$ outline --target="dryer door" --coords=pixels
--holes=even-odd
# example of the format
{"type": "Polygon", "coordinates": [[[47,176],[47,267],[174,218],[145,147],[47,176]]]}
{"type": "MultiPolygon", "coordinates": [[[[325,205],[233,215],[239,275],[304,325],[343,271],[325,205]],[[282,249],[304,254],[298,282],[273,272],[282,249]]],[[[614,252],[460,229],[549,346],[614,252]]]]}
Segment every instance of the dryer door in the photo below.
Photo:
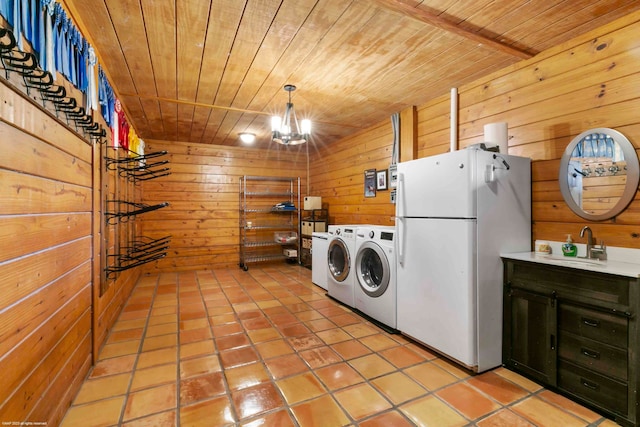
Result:
{"type": "Polygon", "coordinates": [[[350,272],[350,255],[345,243],[342,239],[336,238],[330,241],[328,251],[328,266],[331,276],[338,282],[344,281],[348,276],[350,272]]]}
{"type": "Polygon", "coordinates": [[[368,241],[361,245],[358,251],[356,259],[356,273],[360,287],[369,297],[378,297],[383,294],[387,290],[390,280],[390,266],[386,254],[378,244],[368,241]]]}

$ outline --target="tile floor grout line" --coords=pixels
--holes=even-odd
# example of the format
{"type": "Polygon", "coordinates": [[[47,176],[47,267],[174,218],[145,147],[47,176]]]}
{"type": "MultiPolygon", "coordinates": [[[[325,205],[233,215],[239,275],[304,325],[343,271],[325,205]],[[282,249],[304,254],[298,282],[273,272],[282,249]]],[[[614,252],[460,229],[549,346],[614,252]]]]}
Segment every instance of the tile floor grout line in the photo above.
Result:
{"type": "MultiPolygon", "coordinates": [[[[229,391],[229,401],[230,405],[234,412],[235,423],[237,426],[240,422],[240,414],[238,408],[237,408],[233,398],[233,391],[225,373],[226,369],[223,363],[222,358],[222,350],[220,350],[217,344],[215,336],[212,329],[212,338],[218,357],[219,362],[221,367],[222,373],[226,387],[229,391]]],[[[222,286],[220,290],[223,294],[229,305],[232,311],[234,318],[238,320],[238,323],[242,324],[241,323],[236,311],[234,310],[232,302],[222,286]]],[[[236,285],[240,286],[240,283],[232,275],[234,282],[235,280],[236,285]]]]}
{"type": "Polygon", "coordinates": [[[181,313],[180,306],[181,308],[180,285],[180,272],[176,276],[176,314],[177,344],[176,355],[177,359],[176,368],[177,373],[176,384],[176,394],[175,427],[181,427],[181,385],[182,381],[181,376],[181,348],[182,346],[180,333],[181,329],[181,321],[180,317],[181,313]]]}
{"type": "MultiPolygon", "coordinates": [[[[118,421],[118,425],[122,425],[124,422],[124,418],[128,402],[131,395],[131,389],[142,350],[150,320],[153,303],[157,294],[157,289],[159,285],[159,280],[160,276],[156,276],[153,294],[150,302],[140,341],[131,372],[131,377],[125,393],[125,397],[118,421]]],[[[124,309],[129,303],[132,300],[134,293],[138,287],[138,282],[136,282],[120,313],[119,317],[124,313],[124,309]]],[[[119,318],[114,325],[119,321],[119,318]]]]}
{"type": "MultiPolygon", "coordinates": [[[[247,335],[252,347],[253,347],[259,357],[259,361],[267,374],[268,375],[273,388],[277,391],[284,405],[284,409],[296,425],[300,426],[290,405],[287,401],[274,376],[266,364],[264,359],[257,348],[255,348],[255,343],[251,339],[246,328],[241,319],[238,320],[243,330],[243,333],[247,335]]],[[[250,297],[262,315],[266,318],[273,329],[277,330],[278,334],[285,340],[285,338],[272,320],[266,314],[253,297],[250,297]]],[[[281,408],[274,408],[266,413],[275,413],[281,408]]],[[[264,414],[256,414],[254,418],[259,419],[258,417],[264,414]]],[[[255,277],[249,273],[254,281],[258,282],[255,277]]],[[[271,296],[279,301],[270,291],[269,293],[271,296]]],[[[247,422],[251,422],[252,417],[248,417],[247,422]]],[[[246,292],[246,288],[240,283],[239,284],[246,292]]]]}
{"type": "MultiPolygon", "coordinates": [[[[337,398],[332,390],[319,378],[315,368],[312,367],[303,357],[299,356],[299,352],[296,348],[295,350],[297,355],[303,359],[305,364],[309,367],[309,371],[313,376],[326,391],[326,393],[343,412],[347,416],[351,423],[355,423],[357,426],[357,421],[353,417],[343,406],[337,398]]],[[[326,347],[330,348],[332,347],[319,337],[317,337],[317,331],[311,331],[311,333],[324,343],[326,347]]],[[[321,396],[315,396],[315,397],[302,401],[295,403],[297,404],[301,404],[305,402],[309,402],[321,396]]],[[[331,320],[327,316],[323,315],[323,319],[331,320]]],[[[340,356],[343,363],[349,363],[345,360],[340,356]]],[[[277,281],[277,278],[271,277],[277,281]]],[[[345,390],[350,387],[344,387],[345,390]]],[[[308,305],[305,301],[302,302],[308,305]]],[[[303,287],[305,285],[299,284],[303,287]]],[[[325,366],[332,366],[330,364],[325,366]]],[[[292,408],[290,412],[293,412],[292,408]]],[[[296,315],[292,312],[291,314],[296,315]]],[[[289,311],[289,309],[285,306],[289,311]]]]}
{"type": "MultiPolygon", "coordinates": [[[[512,371],[496,371],[487,379],[499,378],[501,384],[494,384],[495,380],[485,383],[484,389],[476,387],[482,383],[469,380],[475,377],[480,378],[482,374],[469,374],[466,369],[456,373],[457,365],[442,356],[406,337],[389,334],[350,309],[344,310],[344,314],[352,315],[358,322],[351,323],[349,318],[343,318],[339,324],[331,321],[334,317],[343,315],[332,312],[335,302],[319,292],[307,277],[305,280],[302,274],[293,270],[293,274],[288,275],[284,268],[274,268],[255,269],[248,277],[241,272],[235,272],[230,269],[221,272],[222,276],[217,276],[213,270],[206,272],[212,276],[212,284],[197,272],[174,272],[175,292],[175,319],[177,330],[177,348],[174,357],[178,357],[175,406],[176,426],[181,426],[180,411],[182,402],[180,390],[182,379],[180,375],[183,339],[180,334],[180,307],[191,302],[190,298],[204,305],[204,315],[206,319],[214,350],[190,355],[189,360],[215,355],[219,364],[224,394],[220,394],[221,388],[212,394],[200,397],[198,401],[190,402],[188,405],[215,400],[225,395],[229,411],[233,412],[234,422],[230,426],[257,422],[278,417],[277,413],[284,411],[292,424],[299,427],[306,427],[306,422],[299,423],[292,407],[306,404],[320,398],[327,397],[335,404],[336,410],[341,412],[348,424],[353,427],[368,422],[386,414],[395,415],[383,418],[401,420],[414,424],[412,420],[432,416],[428,413],[404,412],[404,407],[425,398],[434,398],[438,405],[466,421],[465,426],[475,426],[491,419],[496,420],[505,419],[496,414],[503,412],[511,414],[504,417],[523,420],[534,425],[540,424],[540,419],[536,423],[526,412],[515,412],[512,407],[535,398],[556,409],[566,416],[584,423],[590,427],[598,426],[608,420],[599,414],[595,417],[581,418],[589,413],[575,411],[572,406],[562,406],[562,402],[541,394],[547,391],[554,392],[538,385],[538,388],[528,386],[526,382],[519,380],[520,376],[508,374],[512,371]],[[230,347],[227,351],[250,347],[256,358],[250,362],[244,362],[229,369],[239,368],[237,385],[243,382],[243,376],[251,375],[252,370],[242,371],[243,367],[256,363],[264,372],[264,379],[250,386],[240,385],[238,391],[247,389],[260,384],[269,384],[277,394],[281,402],[279,406],[241,418],[239,409],[235,408],[234,393],[226,375],[227,369],[221,364],[222,353],[218,347],[213,323],[210,309],[205,298],[213,295],[217,301],[224,304],[220,315],[226,316],[227,309],[232,316],[220,319],[220,326],[235,324],[239,326],[226,330],[222,329],[220,338],[240,334],[246,338],[248,344],[243,344],[238,347],[230,347]],[[366,416],[356,419],[337,398],[337,394],[362,385],[370,388],[391,406],[379,412],[366,412],[366,416]],[[441,396],[436,393],[461,384],[465,385],[472,390],[497,405],[496,409],[482,414],[471,421],[462,412],[465,405],[457,405],[444,399],[446,395],[441,396]],[[301,375],[307,375],[320,385],[320,389],[307,393],[299,394],[293,401],[304,395],[305,399],[289,404],[278,382],[301,375]],[[265,362],[282,357],[288,354],[295,355],[304,365],[305,371],[285,375],[278,380],[265,362]],[[397,397],[397,387],[385,386],[383,382],[377,380],[391,375],[402,375],[418,385],[423,392],[407,400],[397,397]],[[343,364],[355,372],[361,381],[354,384],[349,384],[350,380],[337,382],[332,386],[322,380],[318,370],[343,364]],[[267,321],[269,328],[275,331],[275,335],[255,335],[252,339],[244,322],[236,309],[254,311],[267,321]],[[308,334],[318,339],[311,348],[304,348],[292,345],[290,339],[295,338],[301,330],[295,329],[286,332],[296,334],[292,337],[287,336],[282,330],[289,325],[301,325],[308,329],[308,334]],[[374,368],[365,375],[364,371],[358,370],[356,366],[364,367],[363,363],[354,365],[355,360],[373,355],[378,356],[365,362],[372,363],[379,359],[390,366],[382,369],[374,368]],[[275,352],[262,354],[258,349],[261,343],[280,342],[292,351],[279,356],[275,352]],[[367,350],[367,353],[351,357],[357,352],[343,353],[333,349],[335,344],[352,341],[367,350]],[[524,393],[521,398],[510,400],[514,396],[519,396],[519,393],[507,395],[506,399],[498,400],[499,394],[490,394],[491,387],[499,387],[505,383],[505,388],[498,389],[506,391],[514,387],[524,393]],[[454,380],[431,390],[425,384],[443,384],[436,372],[435,382],[427,376],[434,369],[444,372],[454,380]],[[385,350],[405,348],[405,352],[415,353],[418,358],[407,358],[400,352],[389,352],[385,350]],[[330,322],[332,326],[317,324],[320,329],[316,329],[309,323],[319,319],[330,322]],[[323,335],[323,331],[340,331],[349,339],[334,341],[343,337],[328,333],[323,335]],[[292,317],[279,319],[284,322],[275,323],[273,319],[279,312],[292,317]],[[325,348],[334,353],[337,358],[322,355],[319,349],[325,348]],[[428,371],[415,370],[411,373],[406,371],[412,368],[422,366],[432,366],[428,371]],[[263,302],[276,301],[280,304],[274,307],[269,304],[258,305],[263,302]],[[350,328],[351,325],[365,326],[370,330],[350,328]],[[322,392],[319,396],[307,397],[318,391],[322,392]],[[236,307],[249,302],[254,306],[236,307]],[[315,312],[307,317],[299,313],[315,312]],[[205,291],[204,285],[208,287],[214,291],[205,291]],[[198,297],[191,295],[197,289],[198,297]],[[393,370],[378,374],[388,368],[393,370]],[[328,300],[332,304],[323,304],[328,300]]],[[[141,365],[145,340],[153,321],[152,313],[154,304],[158,303],[161,296],[161,283],[166,282],[159,273],[155,278],[155,284],[150,287],[147,283],[140,287],[142,278],[138,279],[131,294],[124,305],[118,319],[114,325],[120,322],[125,308],[133,302],[137,304],[136,298],[146,298],[151,292],[151,297],[146,310],[146,317],[131,369],[131,373],[118,418],[119,425],[123,424],[126,413],[127,404],[132,393],[133,380],[141,365]]],[[[157,409],[148,408],[156,412],[144,414],[127,421],[146,422],[145,418],[171,412],[173,408],[157,409]]],[[[193,338],[198,342],[207,341],[199,334],[186,334],[184,339],[193,338]]],[[[350,403],[346,394],[341,398],[352,406],[358,404],[359,398],[350,403]]],[[[121,338],[131,342],[129,335],[124,334],[121,338]]],[[[227,344],[237,345],[232,339],[227,344]]],[[[145,387],[151,390],[157,385],[145,387]]],[[[101,400],[115,397],[111,395],[101,400]]],[[[89,380],[90,370],[85,381],[89,380]]],[[[241,394],[238,399],[243,400],[241,394]]]]}
{"type": "MultiPolygon", "coordinates": [[[[259,357],[259,362],[264,369],[268,376],[269,380],[273,387],[278,393],[284,405],[283,408],[296,425],[299,425],[298,421],[294,414],[290,404],[288,403],[273,374],[268,367],[264,358],[255,347],[256,343],[248,337],[251,347],[253,347],[259,357]]],[[[281,332],[277,326],[269,316],[265,313],[263,308],[259,306],[258,302],[249,293],[249,296],[260,312],[268,321],[272,328],[276,330],[283,341],[286,341],[286,337],[282,336],[281,332]]],[[[279,407],[247,418],[246,422],[250,422],[254,417],[257,419],[266,414],[275,413],[282,408],[279,407]]],[[[248,331],[240,318],[239,322],[243,330],[243,333],[249,336],[248,331]]],[[[247,291],[244,285],[240,282],[238,282],[239,286],[246,292],[247,291]]],[[[253,281],[260,283],[254,276],[250,274],[253,281]]],[[[275,295],[267,291],[273,298],[279,300],[275,295]]],[[[296,374],[289,376],[280,379],[294,377],[296,374]]],[[[282,303],[280,307],[286,308],[282,303]]],[[[264,285],[260,285],[264,290],[264,285]]]]}
{"type": "MultiPolygon", "coordinates": [[[[222,362],[222,351],[219,350],[218,353],[223,376],[229,392],[230,403],[234,411],[237,426],[241,421],[240,412],[235,403],[233,397],[233,391],[227,379],[225,371],[228,368],[225,368],[222,362]]],[[[250,339],[246,330],[237,312],[234,307],[234,303],[230,300],[228,295],[221,289],[225,296],[234,315],[242,329],[242,334],[246,335],[250,345],[258,356],[259,353],[250,339]]],[[[242,284],[235,276],[232,276],[236,284],[245,292],[244,286],[242,284]]],[[[248,365],[248,364],[232,366],[230,369],[248,365]]],[[[213,338],[216,349],[218,348],[212,331],[213,338]]],[[[239,347],[228,349],[224,351],[233,351],[239,347]]],[[[264,413],[259,414],[255,414],[256,417],[264,413]]],[[[247,417],[250,420],[253,416],[247,417]]],[[[276,388],[274,383],[274,388],[276,388]]]]}
{"type": "MultiPolygon", "coordinates": [[[[316,369],[310,366],[304,358],[303,358],[314,378],[323,386],[327,393],[341,410],[344,412],[349,419],[351,423],[359,424],[359,421],[353,417],[349,411],[347,410],[336,396],[334,391],[329,389],[329,388],[318,376],[316,369]]],[[[391,405],[391,409],[395,409],[396,405],[387,398],[384,394],[379,394],[391,405]]],[[[323,342],[326,347],[331,348],[329,344],[321,338],[317,336],[317,332],[311,331],[319,340],[323,342]]],[[[375,386],[370,383],[370,379],[362,376],[366,384],[376,390],[375,386]]],[[[360,384],[354,384],[341,389],[338,391],[344,391],[355,387],[360,384]]],[[[303,401],[297,402],[295,404],[301,404],[305,402],[311,401],[319,397],[319,395],[303,401]]],[[[355,369],[350,363],[341,356],[341,363],[345,363],[355,369]]],[[[371,414],[373,415],[363,418],[360,422],[364,421],[377,415],[378,414],[371,414]]],[[[344,329],[336,324],[336,329],[344,330],[344,329]]],[[[323,315],[323,318],[330,320],[327,316],[323,315]]],[[[354,313],[349,308],[348,313],[354,313]]],[[[299,350],[295,350],[297,354],[299,354],[299,350]]],[[[353,339],[358,340],[354,336],[353,339]]],[[[277,278],[272,278],[277,281],[277,278]]],[[[331,364],[325,366],[331,366],[331,364]]],[[[372,352],[373,350],[369,348],[372,352]]]]}
{"type": "MultiPolygon", "coordinates": [[[[326,393],[334,402],[347,416],[351,422],[356,422],[350,414],[342,406],[333,393],[329,388],[318,376],[315,369],[309,365],[309,364],[304,358],[299,355],[300,352],[294,348],[295,354],[303,360],[305,364],[309,367],[309,371],[324,389],[326,393]]],[[[311,398],[294,403],[298,405],[311,401],[320,397],[319,395],[311,398]]],[[[289,410],[292,414],[297,424],[298,423],[297,419],[290,404],[285,399],[284,401],[287,405],[289,410]]],[[[267,273],[273,280],[278,281],[278,279],[274,277],[267,272],[267,273]]],[[[291,314],[295,316],[295,313],[291,312],[284,304],[284,306],[291,314]]],[[[328,348],[330,346],[318,337],[328,348]]],[[[317,336],[316,331],[311,331],[312,334],[317,336]]],[[[300,374],[296,374],[289,376],[292,377],[300,374]]],[[[322,318],[328,318],[324,314],[322,318]]],[[[276,387],[278,383],[274,380],[276,387]]],[[[303,287],[305,285],[299,284],[303,287]]],[[[301,320],[300,323],[304,323],[301,320]]],[[[303,301],[303,303],[307,303],[303,301]]]]}

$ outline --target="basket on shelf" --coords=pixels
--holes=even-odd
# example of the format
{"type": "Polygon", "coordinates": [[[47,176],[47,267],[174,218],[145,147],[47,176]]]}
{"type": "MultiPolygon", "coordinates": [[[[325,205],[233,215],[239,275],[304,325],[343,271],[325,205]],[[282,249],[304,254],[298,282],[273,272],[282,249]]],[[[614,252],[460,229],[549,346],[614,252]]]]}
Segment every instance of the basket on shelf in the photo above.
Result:
{"type": "Polygon", "coordinates": [[[297,242],[298,236],[297,232],[293,231],[288,231],[286,232],[275,232],[274,234],[274,238],[275,242],[282,244],[293,244],[297,242]]]}
{"type": "Polygon", "coordinates": [[[273,211],[295,211],[296,209],[294,203],[290,201],[284,201],[275,205],[270,209],[273,211]]]}

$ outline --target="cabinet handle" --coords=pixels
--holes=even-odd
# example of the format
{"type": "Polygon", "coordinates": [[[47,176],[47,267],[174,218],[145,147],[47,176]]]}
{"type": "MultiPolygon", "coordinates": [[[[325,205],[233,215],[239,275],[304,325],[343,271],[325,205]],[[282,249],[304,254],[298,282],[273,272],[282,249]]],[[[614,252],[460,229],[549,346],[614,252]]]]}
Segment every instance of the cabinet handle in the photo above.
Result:
{"type": "Polygon", "coordinates": [[[585,387],[596,391],[599,389],[599,385],[595,383],[590,382],[583,378],[581,378],[581,384],[585,387]]]}
{"type": "Polygon", "coordinates": [[[596,351],[590,350],[585,348],[581,348],[581,353],[586,356],[595,359],[600,359],[600,353],[596,351]]]}
{"type": "Polygon", "coordinates": [[[582,323],[588,326],[593,327],[600,327],[600,321],[598,320],[582,317],[582,323]]]}

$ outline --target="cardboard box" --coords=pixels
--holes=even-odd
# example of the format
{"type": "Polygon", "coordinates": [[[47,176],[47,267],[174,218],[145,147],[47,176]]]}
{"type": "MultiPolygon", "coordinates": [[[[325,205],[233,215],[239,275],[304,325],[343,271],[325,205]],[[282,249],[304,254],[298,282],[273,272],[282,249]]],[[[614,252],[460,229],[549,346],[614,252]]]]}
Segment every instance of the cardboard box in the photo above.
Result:
{"type": "Polygon", "coordinates": [[[303,209],[306,210],[322,209],[322,201],[320,196],[307,196],[305,197],[304,198],[303,209]]]}
{"type": "Polygon", "coordinates": [[[303,237],[301,241],[302,247],[304,249],[311,249],[312,245],[312,239],[310,238],[305,238],[303,237]]]}
{"type": "Polygon", "coordinates": [[[285,249],[284,248],[283,253],[286,257],[294,258],[292,257],[297,257],[297,250],[295,249],[285,249]]]}
{"type": "Polygon", "coordinates": [[[312,235],[313,232],[318,231],[322,232],[326,231],[326,221],[302,221],[301,231],[303,235],[312,235]]]}

